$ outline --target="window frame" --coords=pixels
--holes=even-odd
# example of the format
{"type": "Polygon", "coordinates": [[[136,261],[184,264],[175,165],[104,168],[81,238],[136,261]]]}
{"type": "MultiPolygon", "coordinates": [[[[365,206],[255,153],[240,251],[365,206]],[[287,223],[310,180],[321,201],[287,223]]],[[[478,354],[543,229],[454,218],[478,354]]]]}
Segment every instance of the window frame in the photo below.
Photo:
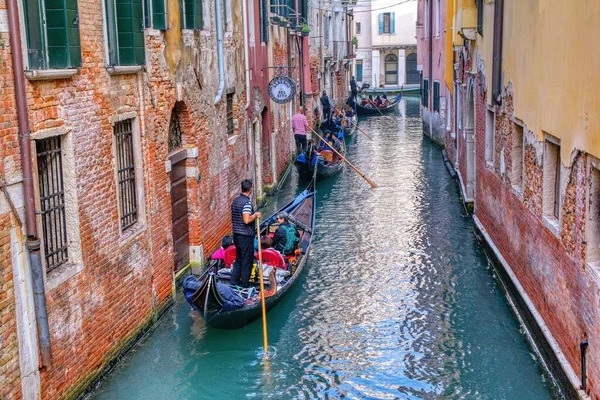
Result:
{"type": "Polygon", "coordinates": [[[134,138],[134,118],[127,118],[118,121],[113,124],[113,130],[112,134],[115,160],[116,185],[119,216],[119,228],[121,233],[127,232],[138,224],[140,220],[139,203],[137,185],[139,181],[136,171],[136,160],[134,138]],[[128,139],[129,153],[127,155],[127,149],[120,149],[119,144],[118,135],[124,135],[128,133],[130,137],[129,139],[125,138],[121,143],[128,139]],[[125,124],[129,122],[130,126],[129,132],[117,132],[118,126],[125,124]],[[129,198],[129,204],[124,203],[123,192],[128,192],[129,198]],[[132,209],[135,215],[131,221],[126,220],[132,215],[132,209]],[[127,169],[131,171],[127,174],[120,174],[127,169]],[[128,208],[127,205],[131,206],[132,201],[134,206],[128,208]],[[121,161],[127,164],[121,165],[121,161]],[[132,158],[126,160],[125,157],[132,158]],[[128,184],[128,181],[133,183],[128,184]]]}
{"type": "Polygon", "coordinates": [[[542,197],[542,213],[544,221],[547,227],[551,229],[555,235],[559,235],[560,230],[561,206],[561,182],[562,178],[561,163],[561,143],[559,139],[543,131],[544,141],[543,162],[542,197]]]}
{"type": "Polygon", "coordinates": [[[355,35],[362,35],[362,21],[355,21],[355,35]]]}
{"type": "Polygon", "coordinates": [[[511,183],[513,188],[519,193],[523,193],[525,168],[525,127],[523,123],[513,119],[513,126],[511,158],[511,183]],[[514,175],[516,170],[518,176],[514,175]]]}
{"type": "Polygon", "coordinates": [[[203,5],[203,0],[180,0],[180,13],[181,29],[194,30],[204,30],[203,5]],[[191,15],[187,13],[188,4],[187,6],[186,3],[193,6],[192,9],[191,15]]]}
{"type": "Polygon", "coordinates": [[[585,231],[586,239],[586,261],[587,265],[593,268],[597,271],[600,270],[600,160],[590,157],[588,168],[589,174],[589,180],[587,204],[587,218],[585,231]]]}
{"type": "Polygon", "coordinates": [[[105,32],[106,58],[106,63],[108,67],[124,67],[143,66],[146,62],[145,26],[147,17],[147,11],[146,6],[147,0],[102,0],[105,22],[104,27],[105,32]],[[133,49],[141,49],[141,53],[136,54],[135,51],[132,51],[134,59],[130,62],[123,62],[121,59],[121,46],[119,43],[119,32],[117,24],[118,16],[117,14],[116,1],[127,1],[131,2],[131,8],[133,8],[133,1],[140,2],[140,31],[133,31],[134,24],[132,16],[131,29],[132,27],[132,39],[133,49]],[[135,38],[137,35],[137,40],[141,40],[141,45],[135,45],[135,38]]]}
{"type": "Polygon", "coordinates": [[[226,118],[227,136],[232,136],[235,134],[234,113],[233,107],[234,97],[234,93],[226,93],[226,118]]]}
{"type": "Polygon", "coordinates": [[[432,108],[434,112],[440,112],[440,85],[439,81],[435,80],[434,79],[433,88],[433,101],[432,108]]]}

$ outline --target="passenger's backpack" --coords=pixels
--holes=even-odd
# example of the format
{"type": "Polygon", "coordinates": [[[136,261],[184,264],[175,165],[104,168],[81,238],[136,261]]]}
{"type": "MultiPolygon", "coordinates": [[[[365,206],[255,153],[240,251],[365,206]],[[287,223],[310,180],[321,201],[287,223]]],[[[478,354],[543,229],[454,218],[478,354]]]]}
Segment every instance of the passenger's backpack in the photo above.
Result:
{"type": "Polygon", "coordinates": [[[285,230],[286,234],[286,244],[284,248],[283,249],[283,253],[286,254],[292,252],[295,248],[298,241],[298,239],[296,235],[296,228],[290,224],[284,224],[280,226],[285,230]]]}

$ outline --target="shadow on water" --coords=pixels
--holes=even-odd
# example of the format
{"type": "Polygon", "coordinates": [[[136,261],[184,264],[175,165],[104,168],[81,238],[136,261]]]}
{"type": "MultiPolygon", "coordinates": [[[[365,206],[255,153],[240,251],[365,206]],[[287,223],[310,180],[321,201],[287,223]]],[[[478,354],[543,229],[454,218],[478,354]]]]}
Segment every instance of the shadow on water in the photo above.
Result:
{"type": "MultiPolygon", "coordinates": [[[[125,359],[92,396],[99,399],[324,398],[430,399],[439,398],[490,399],[551,399],[547,383],[491,273],[486,257],[474,237],[472,219],[464,217],[455,184],[446,172],[438,149],[422,138],[418,98],[403,100],[397,114],[364,118],[359,125],[374,137],[372,142],[359,133],[348,144],[348,158],[379,185],[373,190],[349,168],[333,179],[317,183],[318,205],[314,242],[307,267],[294,288],[268,316],[269,334],[272,356],[266,373],[261,357],[262,337],[260,320],[238,331],[219,331],[208,328],[181,298],[149,338],[125,359]]],[[[277,197],[270,199],[265,214],[284,204],[306,185],[294,173],[277,197]]]]}

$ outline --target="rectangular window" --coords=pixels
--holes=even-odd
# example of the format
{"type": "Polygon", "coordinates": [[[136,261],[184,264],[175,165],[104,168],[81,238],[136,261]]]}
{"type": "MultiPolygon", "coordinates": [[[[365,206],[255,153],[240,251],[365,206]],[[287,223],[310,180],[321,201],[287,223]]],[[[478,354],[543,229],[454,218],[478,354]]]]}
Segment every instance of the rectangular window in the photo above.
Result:
{"type": "Polygon", "coordinates": [[[477,0],[477,31],[482,37],[483,35],[483,0],[477,0]]]}
{"type": "Polygon", "coordinates": [[[439,112],[440,108],[440,85],[438,81],[434,81],[433,88],[433,111],[435,111],[439,112]]]}
{"type": "MultiPolygon", "coordinates": [[[[141,0],[107,0],[106,4],[107,16],[108,45],[109,49],[109,64],[121,66],[141,65],[145,63],[145,50],[144,41],[142,3],[141,0]]],[[[153,10],[151,14],[156,28],[156,18],[159,14],[153,10]]],[[[162,3],[164,7],[164,1],[152,0],[153,5],[162,3]]]]}
{"type": "Polygon", "coordinates": [[[495,137],[495,113],[491,110],[487,110],[486,117],[485,143],[485,156],[486,162],[493,165],[494,159],[495,137]]]}
{"type": "Polygon", "coordinates": [[[523,182],[524,153],[524,147],[523,126],[513,122],[512,152],[511,154],[512,160],[512,174],[511,179],[513,187],[515,187],[520,191],[522,190],[523,182]]]}
{"type": "Polygon", "coordinates": [[[329,47],[329,39],[330,35],[329,34],[330,18],[329,16],[325,16],[324,19],[324,45],[327,47],[329,47]]]}
{"type": "Polygon", "coordinates": [[[229,94],[227,94],[226,103],[227,131],[228,135],[233,135],[234,133],[234,128],[233,107],[233,93],[229,94]]]}
{"type": "Polygon", "coordinates": [[[593,264],[597,267],[600,267],[600,169],[600,165],[595,166],[591,164],[590,173],[590,178],[589,207],[588,205],[589,213],[586,232],[587,236],[586,256],[586,260],[589,264],[593,264]]]}
{"type": "MultiPolygon", "coordinates": [[[[462,109],[460,85],[459,83],[456,83],[455,89],[456,97],[456,104],[455,108],[456,114],[455,116],[456,120],[456,124],[459,131],[461,128],[462,130],[462,114],[461,109],[462,109]]],[[[458,131],[457,132],[457,138],[458,136],[458,131]]]]}
{"type": "Polygon", "coordinates": [[[268,42],[268,29],[269,25],[268,14],[268,0],[260,0],[259,4],[260,6],[260,40],[262,44],[268,42]]]}
{"type": "Polygon", "coordinates": [[[356,80],[360,82],[362,81],[363,77],[363,69],[362,60],[355,60],[356,70],[356,80]]]}
{"type": "Polygon", "coordinates": [[[422,94],[423,92],[422,101],[422,105],[427,108],[429,104],[429,83],[427,79],[424,79],[423,82],[423,87],[422,94]]]}
{"type": "Polygon", "coordinates": [[[435,8],[436,6],[435,13],[435,36],[438,37],[440,36],[440,0],[436,0],[435,8]]]}
{"type": "Polygon", "coordinates": [[[379,34],[387,34],[394,33],[395,31],[394,13],[381,13],[378,15],[379,19],[379,34]]]}
{"type": "Polygon", "coordinates": [[[547,133],[544,145],[543,174],[543,214],[559,220],[560,212],[560,144],[559,140],[551,137],[547,133]]]}
{"type": "Polygon", "coordinates": [[[424,5],[424,38],[427,39],[428,37],[429,17],[429,0],[425,0],[424,5]]]}
{"type": "Polygon", "coordinates": [[[65,205],[65,197],[61,137],[57,136],[36,141],[37,160],[43,239],[45,263],[47,272],[68,262],[68,244],[65,205]]]}
{"type": "Polygon", "coordinates": [[[357,35],[361,35],[362,33],[362,23],[360,22],[356,22],[355,33],[357,35]]]}
{"type": "Polygon", "coordinates": [[[202,0],[180,0],[181,24],[181,29],[188,29],[199,30],[203,29],[203,16],[202,18],[203,11],[202,4],[202,0]]]}
{"type": "Polygon", "coordinates": [[[76,68],[81,66],[81,56],[78,7],[77,0],[23,0],[29,68],[34,70],[47,69],[76,68]]]}
{"type": "Polygon", "coordinates": [[[120,220],[121,230],[123,231],[132,226],[138,221],[138,213],[136,191],[136,186],[133,143],[132,120],[128,120],[117,122],[114,127],[117,171],[119,204],[120,210],[120,220]]]}

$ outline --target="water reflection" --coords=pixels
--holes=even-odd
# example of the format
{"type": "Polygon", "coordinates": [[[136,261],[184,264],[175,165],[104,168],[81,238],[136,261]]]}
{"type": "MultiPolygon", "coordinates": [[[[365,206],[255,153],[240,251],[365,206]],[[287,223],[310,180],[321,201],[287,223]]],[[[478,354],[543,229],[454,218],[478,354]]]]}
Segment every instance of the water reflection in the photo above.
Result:
{"type": "MultiPolygon", "coordinates": [[[[271,357],[268,367],[262,361],[261,321],[237,331],[218,331],[207,328],[197,316],[192,316],[183,301],[150,337],[94,395],[98,398],[193,399],[236,398],[334,398],[421,399],[454,398],[483,399],[549,399],[549,391],[491,274],[484,256],[474,238],[472,221],[463,215],[454,182],[448,178],[438,150],[422,139],[418,99],[404,98],[396,114],[362,120],[360,126],[373,136],[373,141],[358,133],[348,145],[348,158],[379,185],[373,190],[348,167],[338,177],[318,183],[318,208],[313,250],[303,276],[279,305],[268,314],[271,357]]],[[[294,175],[277,198],[269,199],[269,209],[275,210],[306,185],[294,175]]]]}

